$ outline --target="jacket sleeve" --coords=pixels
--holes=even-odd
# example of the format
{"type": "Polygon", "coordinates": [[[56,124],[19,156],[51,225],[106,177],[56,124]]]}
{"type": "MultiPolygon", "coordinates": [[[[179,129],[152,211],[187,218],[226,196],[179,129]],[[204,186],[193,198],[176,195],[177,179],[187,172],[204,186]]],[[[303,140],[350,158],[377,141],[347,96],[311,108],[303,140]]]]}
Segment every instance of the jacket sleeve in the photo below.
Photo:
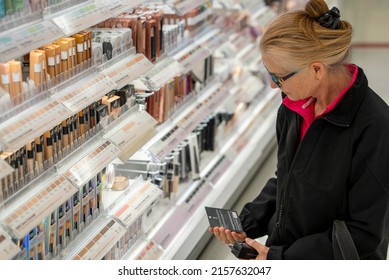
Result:
{"type": "MultiPolygon", "coordinates": [[[[269,179],[258,196],[251,202],[247,203],[243,208],[240,214],[240,219],[242,223],[244,229],[249,238],[255,238],[263,236],[267,234],[268,226],[269,222],[276,210],[277,182],[277,178],[275,177],[269,179]]],[[[278,142],[280,137],[282,123],[285,121],[281,106],[278,110],[277,115],[276,136],[278,142]]]]}
{"type": "Polygon", "coordinates": [[[242,223],[244,229],[249,238],[256,238],[267,234],[267,227],[269,222],[275,211],[276,207],[276,198],[277,182],[276,178],[270,178],[267,183],[261,192],[253,201],[246,204],[243,208],[240,214],[240,219],[242,223]]]}

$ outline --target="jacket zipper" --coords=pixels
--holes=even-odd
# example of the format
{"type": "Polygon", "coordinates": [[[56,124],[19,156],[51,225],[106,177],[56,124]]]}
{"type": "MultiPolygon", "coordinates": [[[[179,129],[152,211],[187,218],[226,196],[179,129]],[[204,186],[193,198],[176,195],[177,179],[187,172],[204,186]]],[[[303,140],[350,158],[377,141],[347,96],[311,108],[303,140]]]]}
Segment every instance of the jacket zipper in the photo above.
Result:
{"type": "MultiPolygon", "coordinates": [[[[282,221],[284,216],[284,211],[286,210],[287,204],[287,199],[289,191],[287,190],[289,190],[287,186],[289,186],[290,177],[290,173],[289,173],[286,181],[283,193],[283,196],[281,197],[281,201],[276,222],[276,226],[280,240],[282,243],[284,240],[284,236],[283,225],[282,221]]],[[[298,154],[303,141],[304,141],[304,137],[301,142],[298,146],[294,157],[289,170],[292,170],[295,164],[296,158],[298,154]]],[[[336,123],[324,117],[323,118],[319,118],[326,121],[332,124],[342,127],[347,127],[351,126],[347,124],[342,124],[336,123]]],[[[308,129],[307,133],[314,123],[312,123],[310,127],[308,129]]]]}

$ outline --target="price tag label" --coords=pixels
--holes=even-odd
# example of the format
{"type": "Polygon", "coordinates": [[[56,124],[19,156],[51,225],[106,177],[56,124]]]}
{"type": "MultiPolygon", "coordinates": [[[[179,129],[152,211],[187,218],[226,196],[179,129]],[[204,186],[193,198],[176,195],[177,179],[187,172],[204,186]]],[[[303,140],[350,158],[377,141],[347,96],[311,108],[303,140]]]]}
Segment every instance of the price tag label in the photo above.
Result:
{"type": "Polygon", "coordinates": [[[112,1],[101,1],[110,12],[114,15],[119,15],[125,12],[128,12],[132,7],[136,7],[137,6],[143,2],[143,0],[116,0],[112,1]]]}
{"type": "Polygon", "coordinates": [[[18,208],[11,212],[2,219],[2,223],[8,227],[17,238],[21,239],[33,228],[41,223],[43,219],[56,209],[79,190],[71,184],[63,175],[47,183],[47,187],[42,189],[24,202],[18,208]]]}
{"type": "Polygon", "coordinates": [[[80,248],[80,249],[72,259],[73,260],[98,260],[103,258],[116,244],[126,233],[126,229],[113,219],[110,219],[96,234],[91,237],[89,241],[85,246],[80,248]]]}
{"type": "Polygon", "coordinates": [[[227,95],[227,93],[224,89],[223,85],[221,84],[219,84],[215,87],[217,88],[212,88],[211,92],[208,96],[208,97],[203,100],[202,103],[207,108],[209,113],[211,113],[215,111],[222,103],[223,99],[225,99],[227,95]]]}
{"type": "Polygon", "coordinates": [[[149,151],[154,154],[157,158],[161,160],[167,155],[184,139],[186,135],[184,131],[177,125],[176,125],[172,128],[166,133],[154,144],[150,147],[149,151]]]}
{"type": "Polygon", "coordinates": [[[115,87],[115,83],[111,80],[106,77],[102,74],[97,74],[99,75],[95,76],[76,87],[71,87],[70,89],[66,89],[52,96],[55,99],[57,99],[73,112],[74,114],[77,113],[92,103],[98,100],[107,93],[115,87]]]}
{"type": "Polygon", "coordinates": [[[191,70],[195,64],[206,59],[209,55],[210,57],[210,52],[205,48],[200,45],[197,45],[184,54],[180,54],[174,57],[177,59],[177,60],[182,66],[185,72],[187,72],[191,71],[191,70]]]}
{"type": "Polygon", "coordinates": [[[177,12],[181,15],[185,15],[186,14],[190,11],[199,6],[207,2],[206,0],[171,0],[167,2],[170,6],[174,7],[177,12]]]}
{"type": "Polygon", "coordinates": [[[128,158],[142,147],[156,132],[154,127],[158,122],[153,118],[146,112],[142,111],[143,112],[137,112],[132,115],[126,119],[114,129],[103,137],[111,140],[115,145],[119,147],[122,151],[118,157],[122,160],[128,160],[128,158]]]}
{"type": "Polygon", "coordinates": [[[13,168],[6,162],[1,158],[0,159],[0,179],[4,178],[5,177],[14,171],[14,168],[13,168]]]}
{"type": "Polygon", "coordinates": [[[60,37],[65,35],[55,24],[48,20],[46,20],[31,25],[27,27],[20,28],[11,32],[6,32],[0,35],[0,62],[5,62],[14,58],[22,55],[26,53],[26,50],[31,50],[39,47],[46,43],[50,40],[54,40],[60,37]]]}
{"type": "Polygon", "coordinates": [[[117,157],[121,153],[120,149],[111,143],[111,142],[107,140],[99,143],[89,150],[89,153],[81,159],[73,166],[67,171],[64,174],[66,177],[80,187],[84,185],[90,178],[96,174],[105,167],[117,157]]]}
{"type": "Polygon", "coordinates": [[[212,190],[212,188],[207,181],[203,180],[199,183],[198,183],[189,196],[182,205],[179,205],[187,212],[188,216],[191,216],[199,207],[212,190]]]}
{"type": "Polygon", "coordinates": [[[155,65],[153,68],[144,75],[145,80],[148,82],[151,88],[156,89],[160,88],[165,84],[171,79],[179,75],[183,70],[181,66],[177,61],[170,57],[168,57],[163,60],[155,65]]]}
{"type": "Polygon", "coordinates": [[[232,162],[224,155],[223,155],[207,173],[205,176],[211,183],[215,185],[222,176],[226,171],[228,169],[232,162]]]}
{"type": "Polygon", "coordinates": [[[15,150],[25,145],[26,140],[33,139],[41,135],[59,123],[65,118],[72,114],[64,106],[57,101],[46,101],[24,112],[5,122],[0,125],[0,140],[9,150],[15,150]]]}
{"type": "Polygon", "coordinates": [[[148,71],[154,66],[143,54],[137,54],[127,58],[122,62],[116,64],[103,71],[104,76],[105,75],[115,82],[118,86],[118,88],[121,88],[127,84],[134,80],[148,71]]]}
{"type": "Polygon", "coordinates": [[[200,123],[203,119],[209,115],[208,112],[205,112],[206,107],[201,103],[198,103],[187,115],[180,120],[177,123],[182,129],[184,131],[188,134],[192,132],[200,123]]]}
{"type": "Polygon", "coordinates": [[[140,215],[142,215],[145,211],[162,193],[162,191],[154,185],[149,182],[145,182],[145,184],[138,189],[134,195],[132,195],[114,215],[114,217],[122,221],[128,227],[132,225],[140,215]]]}
{"type": "Polygon", "coordinates": [[[103,21],[113,16],[111,12],[104,7],[103,4],[95,1],[89,1],[83,5],[77,6],[76,8],[72,9],[64,14],[54,18],[52,18],[53,22],[67,35],[73,34],[81,30],[86,29],[93,25],[103,21]]]}
{"type": "Polygon", "coordinates": [[[10,260],[14,258],[20,251],[20,248],[9,238],[2,232],[0,230],[0,260],[10,260]]]}

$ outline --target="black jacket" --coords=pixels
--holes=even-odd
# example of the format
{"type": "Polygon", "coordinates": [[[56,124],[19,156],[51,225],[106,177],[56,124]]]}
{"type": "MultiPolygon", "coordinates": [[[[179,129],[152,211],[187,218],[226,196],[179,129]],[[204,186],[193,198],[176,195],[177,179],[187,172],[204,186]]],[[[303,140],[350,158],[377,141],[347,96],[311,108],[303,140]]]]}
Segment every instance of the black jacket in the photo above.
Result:
{"type": "Polygon", "coordinates": [[[352,236],[361,259],[386,259],[387,255],[389,232],[389,106],[368,87],[368,80],[359,67],[356,81],[333,110],[313,122],[300,143],[298,135],[301,121],[300,116],[283,105],[278,109],[277,124],[278,156],[276,178],[270,179],[256,199],[245,205],[240,215],[243,226],[248,236],[252,238],[268,235],[266,245],[270,247],[267,259],[334,259],[331,237],[333,221],[337,219],[345,220],[352,236]]]}

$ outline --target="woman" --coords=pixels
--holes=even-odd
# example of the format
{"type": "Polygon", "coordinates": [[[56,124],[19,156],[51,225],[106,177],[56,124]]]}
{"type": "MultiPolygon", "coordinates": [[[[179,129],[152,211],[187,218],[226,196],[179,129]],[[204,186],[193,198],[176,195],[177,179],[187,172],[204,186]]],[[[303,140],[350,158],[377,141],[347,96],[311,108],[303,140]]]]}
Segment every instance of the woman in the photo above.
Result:
{"type": "Polygon", "coordinates": [[[257,198],[245,205],[240,215],[244,231],[239,233],[216,227],[209,230],[220,240],[229,243],[239,240],[244,240],[259,252],[257,259],[334,259],[331,234],[334,220],[344,220],[351,234],[360,259],[387,259],[389,228],[389,107],[370,87],[363,70],[355,65],[346,63],[351,41],[352,26],[347,22],[341,20],[338,8],[329,9],[324,0],[310,0],[304,10],[282,14],[269,25],[260,43],[260,48],[264,64],[271,77],[271,87],[280,87],[283,93],[283,101],[278,111],[276,132],[278,143],[277,177],[269,180],[257,198]],[[269,235],[265,245],[258,243],[253,238],[269,235]]]}

